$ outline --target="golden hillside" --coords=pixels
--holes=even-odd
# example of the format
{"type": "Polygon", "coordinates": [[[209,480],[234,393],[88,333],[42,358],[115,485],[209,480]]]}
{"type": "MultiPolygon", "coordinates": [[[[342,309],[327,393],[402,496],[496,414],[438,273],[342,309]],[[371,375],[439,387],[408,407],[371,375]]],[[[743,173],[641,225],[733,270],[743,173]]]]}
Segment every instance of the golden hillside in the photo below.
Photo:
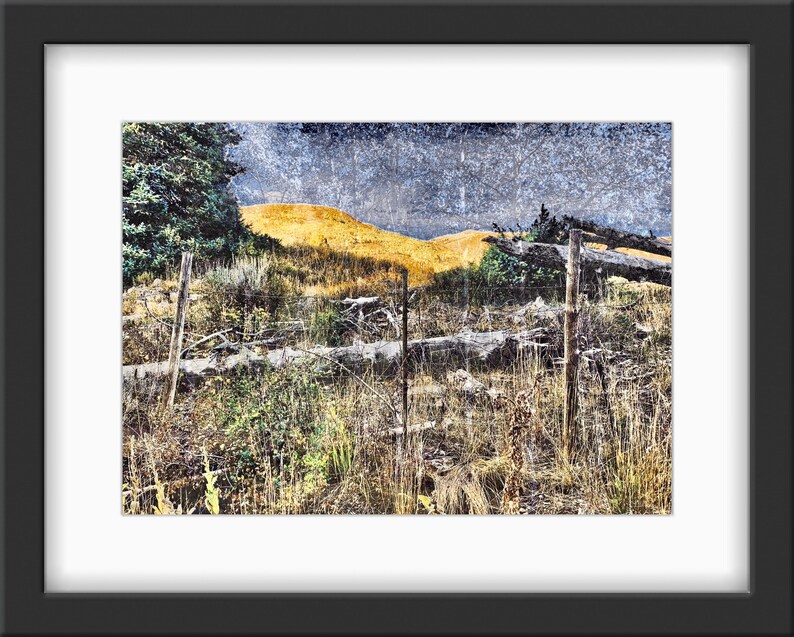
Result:
{"type": "Polygon", "coordinates": [[[491,245],[486,243],[482,240],[489,236],[498,236],[495,232],[473,230],[469,229],[458,233],[440,236],[430,240],[430,243],[441,245],[456,252],[465,263],[479,263],[485,253],[491,245]]]}
{"type": "MultiPolygon", "coordinates": [[[[436,273],[479,262],[490,246],[482,240],[497,233],[485,231],[469,230],[442,236],[426,241],[383,230],[373,225],[359,221],[344,211],[331,207],[307,204],[264,204],[241,207],[242,219],[253,231],[279,239],[285,246],[304,244],[373,259],[389,262],[408,269],[412,285],[420,285],[429,282],[436,273]]],[[[671,258],[626,248],[616,248],[620,252],[667,261],[671,258]]],[[[604,249],[604,244],[586,243],[590,247],[604,249]]]]}
{"type": "Polygon", "coordinates": [[[429,281],[435,273],[452,269],[467,264],[463,257],[453,249],[441,243],[421,240],[386,231],[361,221],[336,208],[306,204],[265,204],[241,207],[242,220],[255,232],[265,234],[280,240],[284,245],[306,244],[352,254],[356,256],[389,261],[407,268],[411,276],[412,284],[421,284],[429,281]]]}

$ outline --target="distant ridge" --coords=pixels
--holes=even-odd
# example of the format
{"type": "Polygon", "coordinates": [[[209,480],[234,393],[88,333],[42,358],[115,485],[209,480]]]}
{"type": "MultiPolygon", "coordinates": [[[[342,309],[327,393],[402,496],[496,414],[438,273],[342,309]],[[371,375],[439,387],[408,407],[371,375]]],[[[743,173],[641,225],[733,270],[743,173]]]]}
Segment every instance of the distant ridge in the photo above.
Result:
{"type": "Polygon", "coordinates": [[[255,232],[268,235],[280,240],[285,245],[305,244],[391,262],[407,268],[415,285],[431,281],[433,274],[469,264],[470,260],[457,251],[456,247],[437,240],[425,241],[383,230],[370,224],[359,221],[349,214],[337,208],[307,204],[264,204],[240,207],[242,220],[255,232]]]}
{"type": "MultiPolygon", "coordinates": [[[[332,250],[390,262],[408,269],[413,286],[427,283],[437,273],[478,263],[490,246],[482,240],[497,233],[470,229],[453,234],[443,235],[426,241],[384,230],[364,222],[337,208],[308,204],[292,204],[274,203],[240,207],[242,219],[253,231],[279,239],[285,245],[307,244],[316,247],[326,247],[332,250]]],[[[669,257],[665,257],[627,248],[617,248],[618,252],[669,261],[669,257]]],[[[604,249],[605,245],[588,242],[589,247],[604,249]]]]}
{"type": "Polygon", "coordinates": [[[431,243],[443,246],[452,250],[459,254],[461,259],[467,264],[474,263],[479,263],[486,251],[491,246],[483,241],[485,237],[498,235],[497,233],[489,231],[482,231],[469,229],[458,233],[439,236],[430,240],[431,243]]]}

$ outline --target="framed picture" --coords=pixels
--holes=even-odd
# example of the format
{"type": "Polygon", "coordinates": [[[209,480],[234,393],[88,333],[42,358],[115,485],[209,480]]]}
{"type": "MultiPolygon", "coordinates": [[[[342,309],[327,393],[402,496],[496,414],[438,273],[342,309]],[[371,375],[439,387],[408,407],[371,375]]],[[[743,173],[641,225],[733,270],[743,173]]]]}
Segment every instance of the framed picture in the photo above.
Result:
{"type": "Polygon", "coordinates": [[[10,634],[490,633],[791,633],[791,209],[791,3],[476,3],[146,4],[5,3],[4,150],[3,633],[10,634]]]}

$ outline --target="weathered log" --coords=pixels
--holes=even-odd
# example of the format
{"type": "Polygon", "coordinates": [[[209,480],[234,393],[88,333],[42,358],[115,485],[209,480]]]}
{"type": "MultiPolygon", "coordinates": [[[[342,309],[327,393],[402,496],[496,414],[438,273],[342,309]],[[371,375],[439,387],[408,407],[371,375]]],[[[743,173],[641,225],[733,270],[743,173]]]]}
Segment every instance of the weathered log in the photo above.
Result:
{"type": "Polygon", "coordinates": [[[566,309],[563,307],[549,307],[539,295],[534,302],[525,305],[510,315],[512,322],[518,324],[525,323],[529,320],[535,322],[553,319],[566,309]]]}
{"type": "Polygon", "coordinates": [[[396,439],[405,435],[406,431],[409,433],[415,433],[436,428],[437,424],[437,421],[434,420],[421,423],[412,424],[406,427],[401,426],[385,430],[377,433],[381,437],[389,437],[396,439]]]}
{"type": "Polygon", "coordinates": [[[648,237],[607,227],[588,221],[568,216],[562,218],[573,228],[579,228],[589,233],[593,233],[604,239],[608,250],[612,250],[617,247],[633,248],[656,254],[672,257],[672,243],[653,237],[648,237]]]}
{"type": "Polygon", "coordinates": [[[334,301],[337,304],[346,306],[344,311],[357,311],[365,309],[375,309],[381,306],[384,302],[377,296],[373,296],[371,297],[365,297],[351,298],[349,297],[342,300],[334,301]]]}
{"type": "MultiPolygon", "coordinates": [[[[596,250],[582,246],[581,253],[582,267],[584,275],[620,276],[630,280],[641,281],[649,281],[670,286],[672,275],[672,263],[629,255],[616,252],[596,250]]],[[[568,250],[567,246],[527,242],[513,238],[487,237],[483,240],[495,245],[501,250],[530,264],[564,271],[567,266],[568,250]]]]}
{"type": "MultiPolygon", "coordinates": [[[[356,374],[370,370],[378,374],[395,374],[400,370],[401,346],[400,341],[380,341],[339,347],[316,346],[308,350],[295,347],[277,348],[261,356],[243,347],[240,352],[224,358],[213,357],[180,361],[180,371],[187,382],[196,382],[238,369],[248,368],[254,370],[269,367],[280,368],[297,364],[308,364],[321,373],[356,374]]],[[[489,368],[503,367],[514,361],[520,352],[532,350],[547,333],[545,327],[515,333],[500,331],[478,333],[464,332],[455,335],[408,341],[408,365],[414,371],[426,366],[438,368],[458,368],[467,363],[472,367],[489,368]]],[[[124,381],[162,378],[167,372],[167,362],[123,366],[124,381]]]]}

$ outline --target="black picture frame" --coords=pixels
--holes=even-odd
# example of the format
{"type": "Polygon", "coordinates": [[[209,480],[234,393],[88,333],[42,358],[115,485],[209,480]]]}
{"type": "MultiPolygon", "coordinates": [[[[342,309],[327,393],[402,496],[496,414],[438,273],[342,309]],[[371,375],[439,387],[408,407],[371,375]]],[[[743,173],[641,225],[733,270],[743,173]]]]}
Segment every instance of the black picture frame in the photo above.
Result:
{"type": "Polygon", "coordinates": [[[2,634],[320,634],[324,633],[441,634],[792,634],[791,242],[792,224],[792,2],[710,1],[624,1],[408,2],[298,2],[279,4],[241,0],[237,3],[167,2],[8,2],[3,6],[4,106],[2,279],[3,283],[2,414],[2,634]],[[44,592],[44,259],[44,45],[50,43],[554,43],[563,44],[714,43],[747,44],[751,52],[751,135],[750,330],[751,590],[746,594],[415,594],[240,595],[142,594],[48,594],[44,592]]]}

